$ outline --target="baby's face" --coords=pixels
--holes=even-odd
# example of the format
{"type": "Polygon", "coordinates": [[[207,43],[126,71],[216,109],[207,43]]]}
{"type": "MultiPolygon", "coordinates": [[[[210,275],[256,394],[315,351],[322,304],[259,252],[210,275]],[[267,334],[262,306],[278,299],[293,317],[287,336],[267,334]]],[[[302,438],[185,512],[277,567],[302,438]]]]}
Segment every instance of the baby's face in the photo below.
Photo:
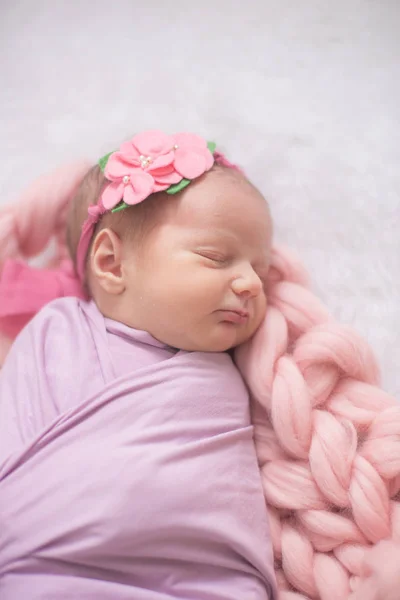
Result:
{"type": "Polygon", "coordinates": [[[265,283],[269,266],[272,228],[268,207],[264,198],[240,175],[219,171],[211,172],[197,182],[192,182],[185,191],[167,201],[167,207],[161,221],[147,234],[139,253],[131,248],[124,249],[124,269],[127,285],[125,293],[132,311],[132,320],[126,319],[127,324],[148,331],[157,339],[176,348],[192,351],[224,351],[246,341],[255,332],[265,315],[266,305],[265,283]]]}

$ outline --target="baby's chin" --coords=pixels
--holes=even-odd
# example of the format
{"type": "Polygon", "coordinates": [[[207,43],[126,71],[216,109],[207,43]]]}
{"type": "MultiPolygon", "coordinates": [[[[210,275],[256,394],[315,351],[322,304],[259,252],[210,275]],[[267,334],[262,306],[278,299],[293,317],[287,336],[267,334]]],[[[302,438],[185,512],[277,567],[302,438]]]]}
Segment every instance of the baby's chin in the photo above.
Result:
{"type": "Polygon", "coordinates": [[[254,333],[254,328],[251,329],[238,327],[233,324],[221,323],[216,331],[213,331],[207,336],[192,340],[186,344],[182,344],[180,349],[188,351],[209,352],[226,352],[231,350],[249,340],[254,333]]]}

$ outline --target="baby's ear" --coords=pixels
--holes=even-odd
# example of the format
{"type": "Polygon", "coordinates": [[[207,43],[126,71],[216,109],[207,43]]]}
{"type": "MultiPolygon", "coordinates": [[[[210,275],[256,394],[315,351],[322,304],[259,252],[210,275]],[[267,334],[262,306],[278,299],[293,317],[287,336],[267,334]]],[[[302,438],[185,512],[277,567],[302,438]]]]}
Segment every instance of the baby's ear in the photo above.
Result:
{"type": "Polygon", "coordinates": [[[118,235],[110,229],[106,228],[101,230],[96,236],[93,243],[90,255],[90,261],[92,274],[104,291],[110,294],[119,295],[125,290],[125,283],[122,268],[122,242],[118,235]]]}

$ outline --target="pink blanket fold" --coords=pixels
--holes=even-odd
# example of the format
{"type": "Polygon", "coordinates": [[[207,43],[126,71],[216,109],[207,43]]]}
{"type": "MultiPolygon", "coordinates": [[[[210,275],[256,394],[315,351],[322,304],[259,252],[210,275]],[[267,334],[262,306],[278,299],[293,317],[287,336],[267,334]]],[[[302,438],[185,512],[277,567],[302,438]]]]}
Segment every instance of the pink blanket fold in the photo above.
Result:
{"type": "Polygon", "coordinates": [[[265,507],[252,437],[247,391],[228,354],[179,353],[144,334],[103,318],[93,304],[70,298],[53,302],[32,321],[16,341],[0,375],[0,596],[1,600],[60,598],[155,600],[265,600],[275,597],[273,562],[265,507]]]}

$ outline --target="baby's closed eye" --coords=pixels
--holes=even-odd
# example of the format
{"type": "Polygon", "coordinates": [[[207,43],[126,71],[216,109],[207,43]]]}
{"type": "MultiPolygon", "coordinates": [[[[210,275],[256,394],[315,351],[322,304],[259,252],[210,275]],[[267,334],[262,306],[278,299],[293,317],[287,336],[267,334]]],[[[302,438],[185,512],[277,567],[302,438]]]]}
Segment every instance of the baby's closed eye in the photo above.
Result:
{"type": "Polygon", "coordinates": [[[194,253],[212,263],[219,265],[227,265],[232,259],[228,254],[218,250],[214,249],[210,249],[204,248],[206,249],[197,249],[194,253]]]}

